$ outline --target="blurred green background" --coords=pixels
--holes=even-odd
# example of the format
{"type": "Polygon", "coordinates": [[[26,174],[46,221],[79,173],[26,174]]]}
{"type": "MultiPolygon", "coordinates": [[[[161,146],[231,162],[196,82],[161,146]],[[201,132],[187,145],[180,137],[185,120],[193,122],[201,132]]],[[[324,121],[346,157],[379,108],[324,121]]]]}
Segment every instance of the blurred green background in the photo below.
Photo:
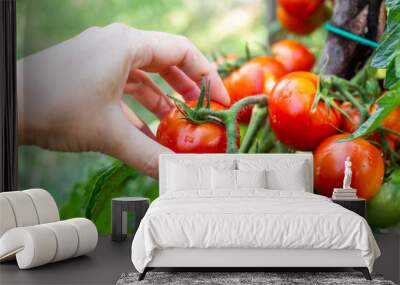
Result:
{"type": "MultiPolygon", "coordinates": [[[[266,18],[269,0],[226,0],[222,1],[204,0],[99,0],[17,0],[17,57],[21,58],[33,54],[74,36],[91,26],[102,26],[115,22],[122,22],[140,29],[155,30],[184,35],[190,39],[206,54],[216,51],[243,53],[245,42],[248,42],[251,48],[257,48],[265,41],[267,33],[266,18]]],[[[84,215],[83,198],[85,194],[85,184],[92,174],[112,163],[113,159],[99,153],[62,153],[45,150],[32,146],[19,146],[19,189],[38,187],[43,188],[51,192],[62,211],[63,218],[84,215]]],[[[131,195],[144,195],[153,198],[157,196],[158,184],[151,178],[137,174],[117,193],[112,196],[131,195]]],[[[323,43],[324,32],[320,30],[311,37],[302,39],[317,55],[323,43]]],[[[104,212],[97,222],[100,232],[109,232],[109,220],[110,210],[109,201],[104,204],[104,212]]],[[[154,116],[133,102],[128,101],[131,107],[148,123],[156,123],[154,116]]],[[[157,79],[164,88],[169,88],[157,79]]]]}

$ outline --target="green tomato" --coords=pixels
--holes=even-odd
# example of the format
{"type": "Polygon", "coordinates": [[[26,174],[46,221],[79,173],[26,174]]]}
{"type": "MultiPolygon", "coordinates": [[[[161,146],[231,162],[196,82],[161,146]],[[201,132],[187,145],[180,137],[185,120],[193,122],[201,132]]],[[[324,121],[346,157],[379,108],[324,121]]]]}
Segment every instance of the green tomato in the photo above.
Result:
{"type": "Polygon", "coordinates": [[[400,222],[400,169],[396,169],[390,176],[387,182],[382,185],[380,190],[367,204],[368,221],[372,228],[384,228],[388,227],[393,226],[400,222]]]}

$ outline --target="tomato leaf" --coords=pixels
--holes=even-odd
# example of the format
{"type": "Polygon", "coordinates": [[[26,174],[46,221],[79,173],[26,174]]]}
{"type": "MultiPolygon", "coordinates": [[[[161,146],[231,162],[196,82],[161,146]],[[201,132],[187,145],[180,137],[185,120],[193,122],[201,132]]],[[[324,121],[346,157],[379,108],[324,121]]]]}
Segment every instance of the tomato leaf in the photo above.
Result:
{"type": "Polygon", "coordinates": [[[374,113],[370,116],[368,120],[363,123],[352,135],[344,139],[338,140],[341,142],[352,140],[361,137],[374,131],[379,125],[396,107],[400,106],[400,88],[394,89],[384,94],[377,102],[378,107],[374,113]]]}
{"type": "Polygon", "coordinates": [[[371,62],[371,65],[376,68],[386,68],[396,55],[396,51],[400,48],[400,25],[396,25],[392,30],[384,34],[383,38],[375,52],[371,62]]]}
{"type": "Polygon", "coordinates": [[[400,22],[400,6],[397,7],[393,9],[390,9],[388,16],[388,21],[387,19],[388,27],[387,26],[388,31],[389,31],[396,27],[400,22]]]}
{"type": "Polygon", "coordinates": [[[385,3],[389,10],[393,10],[399,8],[400,8],[400,0],[385,0],[385,3]]]}
{"type": "Polygon", "coordinates": [[[116,162],[98,172],[95,176],[95,182],[91,190],[88,203],[86,209],[85,214],[88,219],[96,220],[96,219],[107,201],[109,201],[113,193],[117,191],[120,191],[129,178],[131,178],[138,174],[134,170],[120,161],[116,161],[116,162]]]}
{"type": "Polygon", "coordinates": [[[392,60],[389,65],[387,69],[386,75],[384,83],[384,87],[387,89],[390,89],[400,82],[400,52],[398,51],[396,56],[392,60]]]}

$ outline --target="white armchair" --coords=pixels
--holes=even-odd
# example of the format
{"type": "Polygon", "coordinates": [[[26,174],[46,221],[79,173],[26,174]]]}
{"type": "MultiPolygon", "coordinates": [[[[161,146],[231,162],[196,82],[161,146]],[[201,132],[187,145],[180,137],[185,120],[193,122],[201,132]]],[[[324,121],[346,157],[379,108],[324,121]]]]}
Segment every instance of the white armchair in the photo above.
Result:
{"type": "Polygon", "coordinates": [[[96,226],[89,220],[84,218],[76,218],[63,221],[59,221],[59,215],[57,206],[52,196],[46,191],[42,189],[29,189],[31,190],[8,192],[0,193],[0,262],[10,260],[16,258],[18,265],[20,269],[26,269],[86,254],[96,248],[98,237],[96,226]]]}

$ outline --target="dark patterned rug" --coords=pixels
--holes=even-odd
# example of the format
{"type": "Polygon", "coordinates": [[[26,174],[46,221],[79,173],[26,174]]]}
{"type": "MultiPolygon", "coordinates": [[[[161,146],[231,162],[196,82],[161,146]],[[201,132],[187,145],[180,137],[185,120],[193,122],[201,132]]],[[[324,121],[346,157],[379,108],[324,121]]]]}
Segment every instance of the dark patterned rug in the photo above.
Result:
{"type": "Polygon", "coordinates": [[[141,284],[139,285],[152,284],[162,285],[167,284],[178,285],[194,284],[233,285],[252,284],[295,285],[299,284],[350,285],[366,284],[387,285],[396,285],[392,281],[384,280],[382,276],[378,275],[372,275],[373,281],[366,280],[360,272],[148,272],[144,280],[138,281],[138,273],[134,273],[122,274],[116,285],[126,285],[141,284]]]}

